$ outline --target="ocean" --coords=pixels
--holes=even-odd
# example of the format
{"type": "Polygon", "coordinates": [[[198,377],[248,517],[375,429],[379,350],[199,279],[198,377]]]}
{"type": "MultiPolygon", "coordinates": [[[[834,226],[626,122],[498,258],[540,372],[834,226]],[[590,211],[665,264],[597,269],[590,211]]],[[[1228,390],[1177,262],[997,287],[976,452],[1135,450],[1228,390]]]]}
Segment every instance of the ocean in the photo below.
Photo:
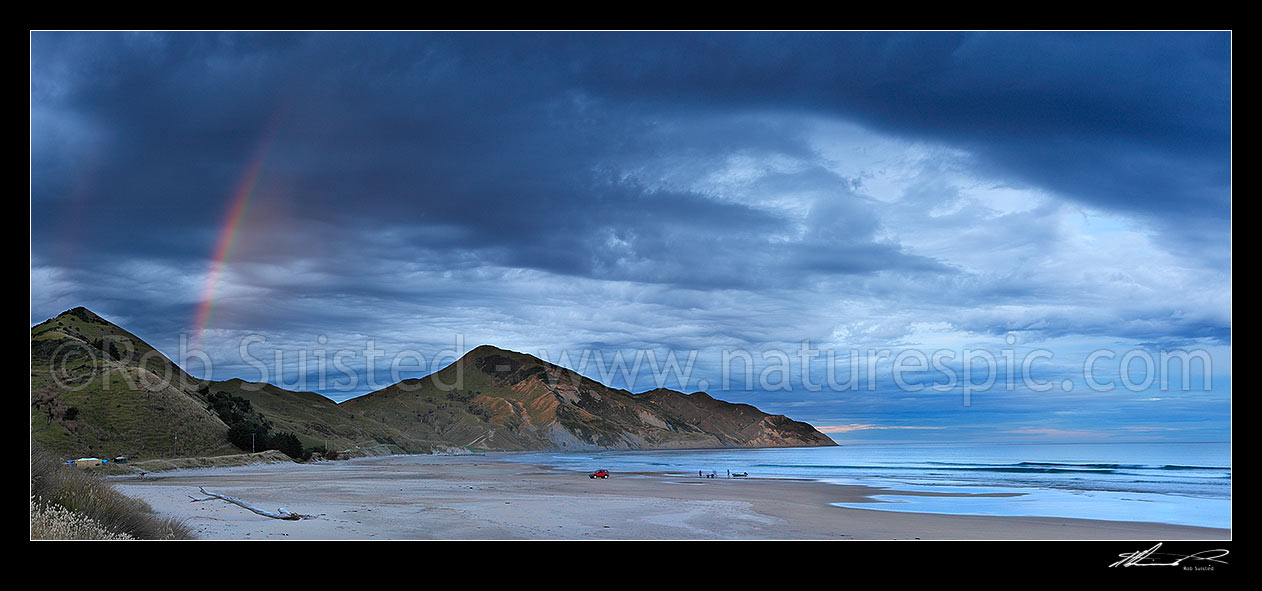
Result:
{"type": "Polygon", "coordinates": [[[729,471],[759,478],[806,479],[839,484],[856,484],[905,491],[970,494],[1013,493],[1017,496],[920,496],[889,494],[874,495],[875,503],[836,504],[841,506],[883,510],[955,514],[1059,517],[1152,522],[1223,528],[1231,528],[1231,445],[1225,442],[1204,443],[1005,444],[853,443],[821,448],[506,453],[504,459],[577,471],[607,468],[613,473],[658,472],[696,478],[699,471],[726,478],[729,471]]]}

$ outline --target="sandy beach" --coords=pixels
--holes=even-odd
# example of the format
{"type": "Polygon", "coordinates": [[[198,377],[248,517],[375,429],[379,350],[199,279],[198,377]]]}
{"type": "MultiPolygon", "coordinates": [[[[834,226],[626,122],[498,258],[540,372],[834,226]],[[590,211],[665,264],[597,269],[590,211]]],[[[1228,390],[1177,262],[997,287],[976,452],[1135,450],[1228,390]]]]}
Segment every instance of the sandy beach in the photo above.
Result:
{"type": "Polygon", "coordinates": [[[881,488],[773,479],[707,479],[644,473],[615,473],[609,480],[589,479],[585,474],[501,461],[493,453],[485,456],[397,456],[304,464],[278,464],[180,470],[111,479],[119,492],[148,501],[158,513],[184,518],[200,539],[221,540],[908,540],[1229,540],[1231,530],[1150,523],[1053,518],[940,515],[836,507],[829,504],[875,502],[870,496],[890,491],[881,488]],[[239,498],[266,510],[284,509],[314,517],[298,521],[269,519],[222,501],[191,502],[190,496],[202,496],[197,487],[239,498]]]}

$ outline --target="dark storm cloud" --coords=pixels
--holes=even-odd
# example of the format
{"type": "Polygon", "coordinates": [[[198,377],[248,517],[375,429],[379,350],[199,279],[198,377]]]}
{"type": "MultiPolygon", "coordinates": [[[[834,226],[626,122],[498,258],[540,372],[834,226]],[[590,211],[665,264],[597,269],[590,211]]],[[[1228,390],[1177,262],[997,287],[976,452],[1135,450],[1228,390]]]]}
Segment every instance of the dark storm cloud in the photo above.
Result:
{"type": "MultiPolygon", "coordinates": [[[[644,50],[631,52],[627,64],[596,37],[556,38],[546,35],[324,35],[292,36],[206,34],[36,35],[33,42],[33,102],[37,111],[71,115],[97,148],[81,162],[66,162],[38,136],[33,139],[33,222],[37,252],[54,236],[68,206],[93,221],[77,229],[80,241],[110,244],[111,253],[179,258],[205,256],[231,195],[252,158],[262,150],[266,160],[258,200],[277,199],[262,190],[277,187],[295,196],[285,209],[296,224],[319,223],[324,231],[417,228],[410,240],[394,247],[475,253],[488,262],[592,277],[732,286],[755,283],[799,269],[836,273],[860,273],[904,266],[933,269],[934,263],[901,253],[897,245],[871,243],[875,226],[870,218],[843,242],[820,244],[824,249],[771,247],[769,242],[787,223],[777,212],[712,199],[689,191],[648,187],[612,168],[620,158],[653,152],[664,141],[705,154],[749,147],[806,153],[789,133],[768,133],[759,125],[702,127],[686,138],[659,119],[679,107],[630,102],[621,87],[603,97],[600,76],[587,88],[593,69],[634,82],[648,64],[635,63],[644,50]],[[77,190],[92,192],[79,203],[68,203],[77,190]],[[602,63],[589,63],[589,49],[596,49],[602,63]]],[[[693,60],[686,43],[663,58],[669,69],[693,60]]],[[[678,87],[682,104],[699,100],[694,87],[678,87]]],[[[653,46],[666,39],[633,37],[625,41],[653,46]]],[[[270,256],[292,254],[274,243],[270,256]]]]}
{"type": "Polygon", "coordinates": [[[598,45],[597,56],[583,63],[584,80],[597,90],[628,98],[654,96],[664,102],[690,101],[697,109],[736,104],[799,108],[834,113],[901,134],[933,138],[969,150],[1000,171],[1095,205],[1161,215],[1176,213],[1221,220],[1227,217],[1230,139],[1230,35],[1226,33],[1135,33],[962,33],[690,35],[684,38],[666,36],[649,48],[632,36],[598,45]]]}
{"type": "MultiPolygon", "coordinates": [[[[891,205],[869,198],[860,181],[829,170],[806,137],[809,117],[846,119],[898,137],[936,142],[964,151],[969,166],[1014,185],[1029,185],[1090,206],[1135,215],[1172,231],[1176,246],[1219,245],[1229,217],[1229,33],[503,33],[141,33],[36,33],[32,35],[32,261],[60,269],[49,297],[85,292],[102,273],[129,278],[120,261],[147,259],[174,277],[203,274],[225,221],[230,200],[254,158],[265,161],[231,266],[254,290],[225,296],[219,318],[293,323],[318,308],[293,304],[294,294],[327,303],[355,293],[367,307],[424,296],[443,303],[486,294],[482,284],[431,286],[434,274],[498,266],[569,276],[704,290],[772,290],[885,273],[938,286],[974,282],[958,292],[935,293],[910,281],[858,283],[825,293],[834,297],[920,300],[935,296],[963,309],[1001,300],[1056,298],[1056,290],[1025,275],[968,275],[955,262],[909,251],[889,229],[891,205]],[[789,158],[802,165],[790,170],[762,170],[741,196],[698,182],[738,155],[789,158]],[[760,197],[804,195],[802,212],[760,197]],[[258,304],[288,294],[286,304],[258,304]]],[[[908,196],[926,210],[958,199],[957,187],[929,180],[908,196]]],[[[164,297],[196,298],[202,286],[193,280],[164,292],[112,291],[137,306],[164,297]]],[[[1036,249],[1058,238],[1033,216],[1016,229],[1036,249]]],[[[986,333],[1021,319],[960,316],[958,322],[986,333]]],[[[1085,324],[1061,311],[1066,331],[1109,331],[1109,314],[1085,324]]],[[[978,215],[967,210],[918,224],[977,224],[978,215]]],[[[1160,326],[1129,331],[1152,337],[1160,326]]]]}

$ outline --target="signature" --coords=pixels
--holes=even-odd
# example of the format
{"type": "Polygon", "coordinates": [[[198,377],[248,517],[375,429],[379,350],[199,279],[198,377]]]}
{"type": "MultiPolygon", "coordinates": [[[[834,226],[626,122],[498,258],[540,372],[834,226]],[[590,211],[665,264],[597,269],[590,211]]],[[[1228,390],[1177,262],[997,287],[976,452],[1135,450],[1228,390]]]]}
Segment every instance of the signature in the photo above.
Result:
{"type": "Polygon", "coordinates": [[[1227,555],[1230,551],[1223,549],[1206,550],[1188,555],[1156,552],[1163,544],[1159,543],[1148,550],[1118,554],[1122,559],[1110,565],[1110,567],[1153,566],[1179,566],[1185,561],[1203,561],[1213,563],[1228,564],[1220,559],[1227,555]]]}

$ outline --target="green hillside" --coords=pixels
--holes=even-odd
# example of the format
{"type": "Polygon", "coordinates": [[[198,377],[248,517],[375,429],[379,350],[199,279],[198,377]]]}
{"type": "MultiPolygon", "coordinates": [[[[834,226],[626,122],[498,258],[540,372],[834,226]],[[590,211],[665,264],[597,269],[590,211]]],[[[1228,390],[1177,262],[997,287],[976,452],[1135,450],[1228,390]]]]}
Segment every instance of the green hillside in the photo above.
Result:
{"type": "Polygon", "coordinates": [[[67,456],[76,455],[154,457],[180,457],[238,452],[226,442],[227,427],[197,396],[194,389],[200,384],[139,338],[83,308],[76,308],[31,328],[31,437],[51,452],[67,456]]]}
{"type": "Polygon", "coordinates": [[[306,448],[328,449],[353,455],[376,452],[401,453],[426,453],[432,450],[431,446],[413,440],[399,431],[342,407],[323,395],[310,392],[294,392],[271,385],[233,379],[209,385],[210,392],[224,392],[247,399],[257,411],[269,420],[277,431],[291,432],[298,436],[306,448]]]}

